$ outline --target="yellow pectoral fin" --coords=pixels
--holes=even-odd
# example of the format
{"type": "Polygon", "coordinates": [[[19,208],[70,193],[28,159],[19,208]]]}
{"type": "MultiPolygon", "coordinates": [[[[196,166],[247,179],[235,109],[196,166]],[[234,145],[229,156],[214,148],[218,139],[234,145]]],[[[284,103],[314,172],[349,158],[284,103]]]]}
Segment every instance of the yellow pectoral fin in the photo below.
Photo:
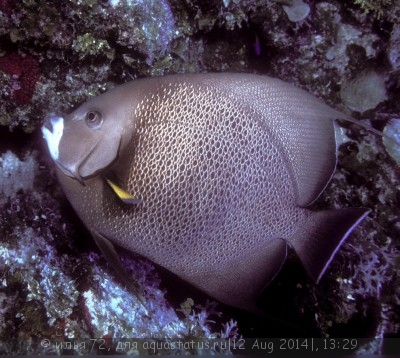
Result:
{"type": "Polygon", "coordinates": [[[137,198],[136,198],[112,182],[108,179],[106,179],[106,181],[114,192],[123,203],[128,204],[137,204],[141,203],[141,200],[137,198]]]}

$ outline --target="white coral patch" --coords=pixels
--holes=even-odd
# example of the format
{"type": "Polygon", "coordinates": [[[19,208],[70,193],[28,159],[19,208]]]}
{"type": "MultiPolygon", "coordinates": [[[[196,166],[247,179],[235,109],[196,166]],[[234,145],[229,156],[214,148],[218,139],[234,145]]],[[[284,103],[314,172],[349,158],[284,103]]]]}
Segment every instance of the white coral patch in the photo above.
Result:
{"type": "Polygon", "coordinates": [[[63,134],[64,126],[64,121],[62,117],[50,117],[50,123],[52,127],[52,132],[45,126],[42,127],[43,136],[47,143],[51,156],[53,160],[57,160],[59,156],[59,144],[63,134]]]}

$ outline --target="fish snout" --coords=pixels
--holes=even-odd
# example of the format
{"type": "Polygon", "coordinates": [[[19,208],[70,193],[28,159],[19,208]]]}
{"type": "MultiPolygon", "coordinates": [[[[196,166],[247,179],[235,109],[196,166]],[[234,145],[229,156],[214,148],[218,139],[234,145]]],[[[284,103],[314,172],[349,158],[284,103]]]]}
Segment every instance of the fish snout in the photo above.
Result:
{"type": "Polygon", "coordinates": [[[64,130],[64,121],[63,117],[54,116],[45,121],[41,129],[42,129],[43,138],[46,140],[49,151],[51,156],[54,161],[57,161],[59,157],[59,146],[64,130]]]}

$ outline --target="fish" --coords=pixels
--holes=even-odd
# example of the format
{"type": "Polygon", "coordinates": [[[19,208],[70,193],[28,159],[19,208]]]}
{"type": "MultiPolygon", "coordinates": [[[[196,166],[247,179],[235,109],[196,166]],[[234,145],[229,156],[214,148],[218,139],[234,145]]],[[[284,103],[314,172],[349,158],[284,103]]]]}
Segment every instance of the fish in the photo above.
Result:
{"type": "Polygon", "coordinates": [[[134,80],[91,99],[69,114],[51,117],[44,122],[42,132],[64,193],[82,221],[90,231],[103,252],[112,252],[111,259],[116,260],[115,245],[136,253],[165,268],[222,303],[254,312],[258,310],[255,300],[281,269],[290,246],[295,251],[309,276],[318,283],[342,244],[350,234],[371,211],[366,208],[346,208],[315,211],[308,208],[322,193],[332,178],[337,164],[337,147],[334,124],[337,119],[352,120],[345,114],[323,103],[320,99],[293,85],[269,76],[239,73],[211,73],[207,74],[187,74],[134,80]]]}

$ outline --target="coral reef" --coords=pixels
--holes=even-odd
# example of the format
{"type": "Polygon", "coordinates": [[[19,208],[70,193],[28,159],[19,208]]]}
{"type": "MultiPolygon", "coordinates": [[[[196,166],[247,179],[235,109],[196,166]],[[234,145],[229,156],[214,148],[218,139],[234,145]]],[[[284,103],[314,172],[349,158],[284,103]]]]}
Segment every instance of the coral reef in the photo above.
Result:
{"type": "MultiPolygon", "coordinates": [[[[241,71],[263,73],[279,77],[303,88],[380,130],[387,126],[389,132],[396,135],[392,119],[400,118],[399,42],[400,2],[389,0],[319,1],[201,0],[72,0],[64,2],[51,2],[43,0],[0,0],[0,309],[0,338],[26,337],[24,346],[17,342],[0,345],[0,353],[60,353],[73,351],[40,346],[41,339],[108,339],[132,335],[162,337],[226,337],[231,329],[235,335],[235,323],[225,324],[220,332],[219,323],[238,319],[239,333],[246,337],[279,334],[277,320],[259,319],[221,307],[229,317],[208,316],[215,309],[196,299],[172,307],[167,303],[161,283],[151,264],[129,255],[125,259],[132,275],[149,287],[146,299],[148,316],[135,297],[119,284],[105,262],[90,245],[90,239],[72,212],[60,191],[38,131],[45,117],[55,113],[68,111],[88,98],[129,80],[141,77],[187,72],[218,71],[241,71]],[[377,76],[381,94],[373,105],[359,106],[358,90],[350,91],[342,101],[344,87],[371,72],[377,76]],[[290,21],[284,7],[298,3],[308,9],[299,21],[290,21]]],[[[400,224],[399,168],[386,152],[379,138],[354,125],[341,123],[344,140],[339,152],[338,168],[331,184],[314,205],[318,209],[349,206],[371,207],[370,218],[347,240],[318,286],[304,276],[293,258],[261,298],[270,314],[289,323],[282,331],[291,334],[293,325],[301,326],[310,335],[329,337],[386,337],[400,335],[398,264],[400,224]]],[[[385,352],[377,339],[364,353],[385,352]]]]}

